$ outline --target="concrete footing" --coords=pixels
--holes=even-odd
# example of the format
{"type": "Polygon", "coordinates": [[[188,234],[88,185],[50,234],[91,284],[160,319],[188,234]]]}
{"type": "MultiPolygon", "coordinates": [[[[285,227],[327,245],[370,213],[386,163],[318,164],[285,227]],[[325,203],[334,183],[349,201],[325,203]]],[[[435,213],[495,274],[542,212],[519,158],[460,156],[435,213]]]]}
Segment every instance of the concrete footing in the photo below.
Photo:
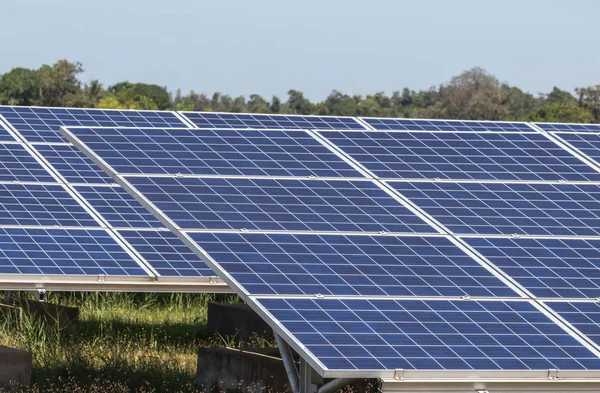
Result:
{"type": "Polygon", "coordinates": [[[240,341],[248,341],[254,333],[260,337],[270,340],[274,339],[272,330],[266,322],[262,319],[246,304],[236,304],[210,303],[208,306],[208,318],[207,327],[210,334],[219,334],[224,337],[228,336],[240,341]]]}
{"type": "Polygon", "coordinates": [[[79,319],[79,308],[70,307],[49,303],[25,299],[6,299],[1,301],[0,302],[0,313],[7,313],[14,312],[18,313],[19,319],[22,319],[23,315],[27,314],[50,324],[60,323],[63,324],[76,323],[79,319]]]}
{"type": "Polygon", "coordinates": [[[19,386],[29,386],[31,382],[32,354],[29,352],[2,346],[0,346],[0,391],[3,391],[3,387],[19,386]]]}

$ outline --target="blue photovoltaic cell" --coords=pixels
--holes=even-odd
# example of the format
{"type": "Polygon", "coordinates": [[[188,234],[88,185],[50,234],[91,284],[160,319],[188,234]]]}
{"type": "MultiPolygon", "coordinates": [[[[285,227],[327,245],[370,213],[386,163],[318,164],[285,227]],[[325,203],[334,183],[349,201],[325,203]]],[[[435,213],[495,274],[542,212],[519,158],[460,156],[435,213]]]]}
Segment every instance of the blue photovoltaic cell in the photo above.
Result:
{"type": "Polygon", "coordinates": [[[549,180],[596,181],[600,180],[600,173],[553,142],[541,133],[428,132],[384,131],[324,131],[320,134],[328,139],[380,178],[439,178],[461,180],[549,180]]]}
{"type": "Polygon", "coordinates": [[[559,239],[555,238],[539,239],[475,238],[463,238],[472,247],[537,297],[582,298],[600,298],[600,240],[570,239],[559,239]]]}
{"type": "Polygon", "coordinates": [[[88,158],[74,146],[70,145],[32,145],[69,183],[83,183],[94,184],[92,183],[107,184],[114,183],[110,176],[101,170],[92,160],[88,158]]]}
{"type": "Polygon", "coordinates": [[[524,301],[375,300],[299,299],[259,299],[258,302],[280,323],[315,357],[329,370],[509,370],[591,370],[600,368],[600,359],[528,302],[524,301]]]}
{"type": "Polygon", "coordinates": [[[588,336],[594,343],[600,345],[600,304],[597,302],[545,302],[549,306],[568,322],[584,334],[588,336]]]}
{"type": "Polygon", "coordinates": [[[538,127],[546,131],[563,132],[600,132],[600,125],[596,124],[579,124],[557,123],[533,123],[538,127]]]}
{"type": "Polygon", "coordinates": [[[198,256],[174,234],[170,231],[143,231],[121,230],[119,232],[148,263],[162,276],[181,276],[186,277],[209,276],[216,276],[205,263],[200,260],[198,256]]]}
{"type": "Polygon", "coordinates": [[[178,225],[183,228],[215,229],[301,230],[324,231],[344,231],[435,232],[432,228],[372,182],[339,180],[331,181],[317,180],[213,178],[127,177],[128,181],[144,196],[178,225]]]}
{"type": "Polygon", "coordinates": [[[168,174],[231,175],[310,176],[364,177],[362,175],[304,131],[266,130],[206,130],[184,129],[114,129],[82,128],[69,130],[117,171],[123,173],[168,174]]]}
{"type": "Polygon", "coordinates": [[[339,130],[356,129],[361,130],[366,128],[353,118],[349,117],[305,116],[301,115],[248,114],[196,112],[180,112],[199,128],[231,128],[238,129],[243,128],[266,129],[305,129],[309,130],[324,129],[334,129],[339,130]]]}
{"type": "Polygon", "coordinates": [[[600,186],[591,184],[532,184],[472,183],[416,182],[412,183],[398,182],[389,182],[392,186],[456,234],[517,234],[540,235],[574,235],[581,236],[600,235],[600,186]]]}
{"type": "Polygon", "coordinates": [[[558,136],[589,157],[593,159],[600,164],[600,134],[590,133],[580,133],[576,134],[572,133],[557,133],[558,136]]]}
{"type": "Polygon", "coordinates": [[[0,143],[0,181],[42,182],[55,182],[55,180],[27,150],[20,144],[4,144],[0,143]]]}
{"type": "Polygon", "coordinates": [[[23,136],[30,142],[63,142],[67,141],[60,135],[60,126],[107,127],[187,127],[180,119],[172,112],[102,109],[30,107],[0,106],[0,114],[23,136]]]}
{"type": "MultiPolygon", "coordinates": [[[[0,141],[6,141],[15,142],[16,140],[2,125],[1,123],[0,126],[0,141]]],[[[0,114],[1,116],[1,112],[0,114]]]]}
{"type": "Polygon", "coordinates": [[[533,130],[530,126],[525,123],[513,122],[472,121],[452,120],[437,120],[403,119],[379,118],[360,118],[365,122],[377,130],[406,130],[415,131],[419,130],[432,131],[491,131],[502,132],[506,131],[529,132],[533,130]]]}
{"type": "Polygon", "coordinates": [[[249,293],[256,295],[276,294],[281,295],[312,295],[320,293],[326,295],[422,296],[517,296],[517,294],[447,239],[440,237],[408,237],[355,235],[273,234],[252,234],[188,232],[189,236],[201,247],[249,293]]]}
{"type": "Polygon", "coordinates": [[[113,187],[103,186],[76,186],[75,188],[88,203],[108,221],[111,226],[117,228],[160,228],[165,226],[157,219],[129,193],[120,186],[113,187]]]}
{"type": "Polygon", "coordinates": [[[76,229],[42,229],[0,228],[0,274],[7,274],[80,275],[90,275],[149,276],[136,262],[105,230],[99,229],[90,230],[76,229]]]}
{"type": "Polygon", "coordinates": [[[70,194],[61,185],[27,184],[9,184],[0,184],[0,225],[20,225],[25,226],[29,225],[64,226],[98,226],[98,224],[70,194]]]}

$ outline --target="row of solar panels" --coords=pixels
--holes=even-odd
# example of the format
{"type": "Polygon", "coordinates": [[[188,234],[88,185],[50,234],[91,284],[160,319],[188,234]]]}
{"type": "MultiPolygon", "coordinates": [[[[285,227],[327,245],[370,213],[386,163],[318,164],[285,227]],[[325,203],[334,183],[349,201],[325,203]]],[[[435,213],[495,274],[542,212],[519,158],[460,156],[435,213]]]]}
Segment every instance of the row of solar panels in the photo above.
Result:
{"type": "MultiPolygon", "coordinates": [[[[196,251],[324,376],[392,376],[395,370],[476,370],[481,371],[600,370],[600,309],[594,298],[599,293],[598,236],[596,184],[592,181],[597,171],[594,160],[539,132],[495,133],[494,152],[475,153],[481,159],[498,157],[499,173],[518,177],[480,180],[391,180],[379,177],[368,166],[369,162],[412,159],[406,152],[371,151],[362,156],[350,151],[338,140],[348,140],[358,149],[368,149],[374,139],[386,136],[377,146],[410,146],[409,132],[345,131],[192,130],[65,127],[63,131],[75,145],[92,158],[196,251]],[[519,174],[509,169],[514,163],[525,169],[519,174]],[[524,149],[533,139],[537,146],[524,149]],[[519,178],[524,173],[538,178],[519,178]],[[565,182],[564,176],[579,177],[565,182]]],[[[455,146],[448,145],[431,154],[413,154],[426,162],[446,157],[449,163],[469,154],[455,152],[455,146]]],[[[421,132],[412,139],[416,144],[428,132],[421,132]]],[[[454,138],[453,143],[463,147],[464,139],[454,138]]]]}

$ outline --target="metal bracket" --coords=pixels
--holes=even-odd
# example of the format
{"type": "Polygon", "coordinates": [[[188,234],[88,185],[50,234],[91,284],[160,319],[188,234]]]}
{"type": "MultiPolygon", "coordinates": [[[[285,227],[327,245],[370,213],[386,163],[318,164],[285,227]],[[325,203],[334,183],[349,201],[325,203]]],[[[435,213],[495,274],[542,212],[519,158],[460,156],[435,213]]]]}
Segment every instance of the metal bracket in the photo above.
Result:
{"type": "Polygon", "coordinates": [[[553,380],[559,379],[558,378],[558,370],[554,369],[549,369],[548,372],[548,379],[553,380]]]}
{"type": "Polygon", "coordinates": [[[404,378],[404,369],[396,369],[394,375],[394,379],[399,380],[403,380],[404,378]]]}
{"type": "Polygon", "coordinates": [[[38,289],[36,293],[35,294],[36,300],[40,302],[45,302],[46,300],[47,293],[45,289],[38,289]]]}

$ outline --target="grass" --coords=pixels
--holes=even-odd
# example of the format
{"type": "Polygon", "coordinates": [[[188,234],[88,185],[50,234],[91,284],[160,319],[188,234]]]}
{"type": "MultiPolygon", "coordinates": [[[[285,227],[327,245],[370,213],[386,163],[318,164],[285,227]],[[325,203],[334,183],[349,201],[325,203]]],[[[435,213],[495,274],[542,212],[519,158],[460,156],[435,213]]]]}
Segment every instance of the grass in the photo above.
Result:
{"type": "Polygon", "coordinates": [[[241,302],[235,295],[187,294],[66,293],[50,293],[46,301],[62,305],[80,307],[80,319],[77,324],[71,325],[38,320],[25,313],[5,311],[0,318],[0,344],[31,351],[33,355],[32,392],[195,392],[194,378],[196,371],[197,347],[266,347],[273,346],[272,342],[256,338],[250,343],[241,343],[233,337],[209,337],[206,327],[208,303],[214,301],[241,302]]]}

